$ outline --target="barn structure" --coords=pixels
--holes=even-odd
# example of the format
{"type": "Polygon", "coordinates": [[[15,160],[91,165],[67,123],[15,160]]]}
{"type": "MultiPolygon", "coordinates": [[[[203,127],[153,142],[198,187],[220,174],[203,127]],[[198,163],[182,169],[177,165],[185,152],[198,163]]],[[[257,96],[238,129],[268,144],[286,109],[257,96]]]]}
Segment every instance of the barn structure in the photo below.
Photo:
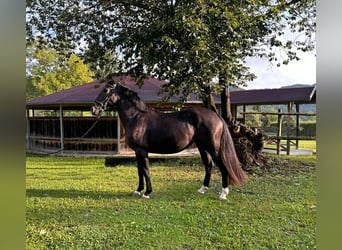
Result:
{"type": "MultiPolygon", "coordinates": [[[[90,155],[113,154],[127,151],[128,149],[125,143],[124,136],[124,131],[121,126],[116,112],[105,112],[94,127],[87,133],[90,127],[96,122],[97,118],[90,114],[90,108],[99,93],[105,85],[99,81],[92,82],[28,101],[26,105],[27,133],[26,131],[26,146],[27,152],[38,153],[57,154],[85,154],[90,155]]],[[[136,85],[134,79],[129,76],[114,77],[115,82],[120,81],[125,85],[137,92],[142,100],[147,104],[157,109],[165,111],[171,111],[178,101],[176,97],[172,98],[166,103],[162,103],[163,95],[159,95],[162,85],[166,83],[153,78],[145,79],[144,84],[141,88],[136,85]]],[[[192,96],[185,106],[202,106],[201,101],[192,96]]]]}
{"type": "MultiPolygon", "coordinates": [[[[129,150],[124,139],[124,131],[121,125],[116,112],[114,111],[107,112],[98,120],[90,114],[90,108],[99,93],[104,86],[100,81],[95,81],[49,95],[41,97],[31,100],[26,103],[26,120],[27,124],[26,141],[26,152],[47,154],[74,155],[110,155],[127,152],[129,150]],[[92,125],[97,121],[96,126],[92,125]]],[[[299,109],[299,104],[310,103],[315,103],[316,90],[315,86],[301,88],[287,89],[253,90],[244,90],[231,92],[231,104],[233,116],[238,117],[238,107],[242,106],[244,111],[247,105],[278,104],[287,104],[290,109],[294,105],[299,109]]],[[[149,105],[157,109],[170,112],[178,101],[177,97],[173,97],[166,103],[162,101],[164,96],[159,94],[161,90],[162,85],[166,83],[153,78],[149,78],[144,81],[144,85],[140,88],[135,84],[134,79],[129,76],[114,77],[114,81],[122,81],[123,84],[136,91],[142,100],[149,105]]],[[[202,102],[193,95],[184,106],[202,106],[202,102]]],[[[215,95],[215,99],[218,109],[220,109],[220,98],[215,95]]]]}
{"type": "Polygon", "coordinates": [[[316,85],[311,85],[313,86],[301,87],[282,88],[276,89],[261,89],[249,90],[235,91],[231,92],[231,103],[232,115],[237,118],[238,114],[238,108],[240,105],[243,109],[243,112],[246,112],[246,106],[253,105],[287,105],[287,112],[291,112],[295,109],[296,112],[300,112],[300,104],[316,104],[316,85]]]}

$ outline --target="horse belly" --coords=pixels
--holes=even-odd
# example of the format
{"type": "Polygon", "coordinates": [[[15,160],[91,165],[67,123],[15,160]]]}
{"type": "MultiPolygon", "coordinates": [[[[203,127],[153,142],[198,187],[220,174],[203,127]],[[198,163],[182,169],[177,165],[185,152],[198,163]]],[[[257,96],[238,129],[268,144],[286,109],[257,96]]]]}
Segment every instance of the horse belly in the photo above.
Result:
{"type": "Polygon", "coordinates": [[[166,132],[168,131],[163,131],[163,134],[155,135],[151,136],[149,140],[149,152],[154,153],[164,154],[168,154],[177,153],[185,149],[191,145],[192,143],[192,133],[172,133],[170,134],[166,132]]]}

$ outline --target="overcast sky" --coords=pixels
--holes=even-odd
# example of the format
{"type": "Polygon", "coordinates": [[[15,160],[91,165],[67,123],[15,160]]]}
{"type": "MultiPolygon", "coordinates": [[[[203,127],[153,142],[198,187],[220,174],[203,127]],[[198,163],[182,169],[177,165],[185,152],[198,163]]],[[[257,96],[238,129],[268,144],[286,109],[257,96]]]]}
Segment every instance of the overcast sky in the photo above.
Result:
{"type": "Polygon", "coordinates": [[[288,65],[282,65],[278,68],[276,65],[272,65],[265,59],[253,58],[248,60],[247,64],[251,69],[252,72],[257,75],[257,80],[256,78],[253,82],[249,82],[248,87],[243,88],[250,89],[273,88],[279,88],[285,86],[296,84],[306,84],[310,85],[316,83],[316,58],[314,53],[301,53],[297,52],[301,60],[297,61],[290,61],[288,65]]]}

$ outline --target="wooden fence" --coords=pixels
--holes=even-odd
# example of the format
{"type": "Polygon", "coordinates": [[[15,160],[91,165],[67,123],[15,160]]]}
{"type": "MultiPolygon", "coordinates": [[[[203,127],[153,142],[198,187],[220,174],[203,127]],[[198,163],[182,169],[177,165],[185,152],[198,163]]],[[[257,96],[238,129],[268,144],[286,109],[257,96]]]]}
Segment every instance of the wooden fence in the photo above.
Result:
{"type": "Polygon", "coordinates": [[[299,116],[316,116],[316,113],[312,113],[290,112],[282,112],[279,108],[277,112],[242,112],[244,123],[245,121],[245,115],[261,114],[262,115],[273,115],[277,116],[277,131],[276,135],[267,135],[267,140],[271,141],[276,143],[276,152],[279,156],[281,149],[285,150],[287,155],[291,154],[290,153],[290,149],[292,141],[295,141],[295,146],[298,150],[300,140],[316,140],[316,136],[299,136],[299,116]],[[290,135],[290,116],[296,116],[296,126],[295,124],[296,134],[293,136],[290,135]],[[285,135],[283,135],[283,128],[282,124],[285,116],[288,120],[286,128],[285,135]],[[281,140],[286,140],[286,145],[281,144],[281,140]]]}
{"type": "Polygon", "coordinates": [[[98,153],[117,153],[120,149],[120,144],[122,136],[120,132],[120,126],[117,117],[102,117],[86,136],[82,137],[94,123],[97,118],[91,117],[63,117],[63,121],[58,117],[29,117],[27,123],[27,136],[26,140],[28,152],[45,152],[49,153],[58,152],[98,153]]]}

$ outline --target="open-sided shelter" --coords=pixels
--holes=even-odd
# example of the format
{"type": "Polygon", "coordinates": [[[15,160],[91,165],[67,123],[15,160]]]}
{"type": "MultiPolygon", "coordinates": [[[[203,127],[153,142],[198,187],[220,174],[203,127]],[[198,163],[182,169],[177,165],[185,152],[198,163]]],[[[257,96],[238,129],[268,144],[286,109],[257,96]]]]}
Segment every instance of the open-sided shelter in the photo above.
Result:
{"type": "MultiPolygon", "coordinates": [[[[119,153],[127,149],[124,140],[124,131],[117,116],[116,112],[106,112],[89,132],[88,131],[98,119],[90,114],[90,108],[99,93],[105,84],[98,81],[88,83],[45,96],[28,101],[26,105],[27,130],[26,137],[26,148],[28,152],[40,153],[63,154],[83,154],[94,155],[119,153]]],[[[166,82],[151,78],[145,79],[141,88],[136,85],[134,79],[129,76],[118,76],[113,79],[119,81],[126,86],[137,92],[141,99],[147,104],[157,109],[166,111],[171,110],[178,101],[176,97],[171,98],[168,103],[162,103],[163,95],[160,94],[162,85],[166,82]]],[[[201,106],[202,102],[193,97],[184,106],[201,106]]]]}
{"type": "MultiPolygon", "coordinates": [[[[92,116],[89,111],[91,106],[99,93],[104,86],[99,80],[61,91],[56,93],[31,100],[26,103],[26,119],[27,123],[26,142],[26,146],[27,152],[50,154],[76,154],[99,155],[116,154],[127,150],[124,140],[124,131],[117,116],[116,112],[107,112],[107,114],[101,117],[94,127],[89,131],[98,118],[92,116]]],[[[295,104],[299,112],[299,105],[306,103],[315,103],[316,99],[316,86],[308,86],[310,87],[295,88],[252,90],[240,90],[231,92],[231,104],[233,117],[237,117],[238,113],[238,107],[242,106],[244,111],[247,105],[282,104],[287,104],[290,111],[295,104]]],[[[162,102],[163,96],[159,94],[162,86],[166,82],[151,78],[145,79],[143,86],[141,88],[136,85],[134,79],[129,76],[114,77],[114,81],[120,81],[125,85],[137,92],[141,99],[147,104],[157,109],[165,111],[171,110],[178,101],[177,97],[172,98],[166,103],[162,102]]],[[[202,106],[202,102],[193,95],[184,106],[202,106]]],[[[215,100],[217,105],[220,109],[220,98],[215,95],[215,100]]]]}
{"type": "MultiPolygon", "coordinates": [[[[302,104],[316,104],[316,85],[311,86],[305,86],[284,88],[274,89],[263,89],[245,90],[235,91],[231,92],[231,105],[232,117],[238,117],[238,107],[241,106],[242,108],[242,113],[246,111],[246,106],[257,105],[286,105],[288,110],[283,110],[283,112],[293,112],[294,108],[297,113],[301,111],[299,106],[302,104]]],[[[243,120],[246,118],[243,114],[243,120]]]]}

